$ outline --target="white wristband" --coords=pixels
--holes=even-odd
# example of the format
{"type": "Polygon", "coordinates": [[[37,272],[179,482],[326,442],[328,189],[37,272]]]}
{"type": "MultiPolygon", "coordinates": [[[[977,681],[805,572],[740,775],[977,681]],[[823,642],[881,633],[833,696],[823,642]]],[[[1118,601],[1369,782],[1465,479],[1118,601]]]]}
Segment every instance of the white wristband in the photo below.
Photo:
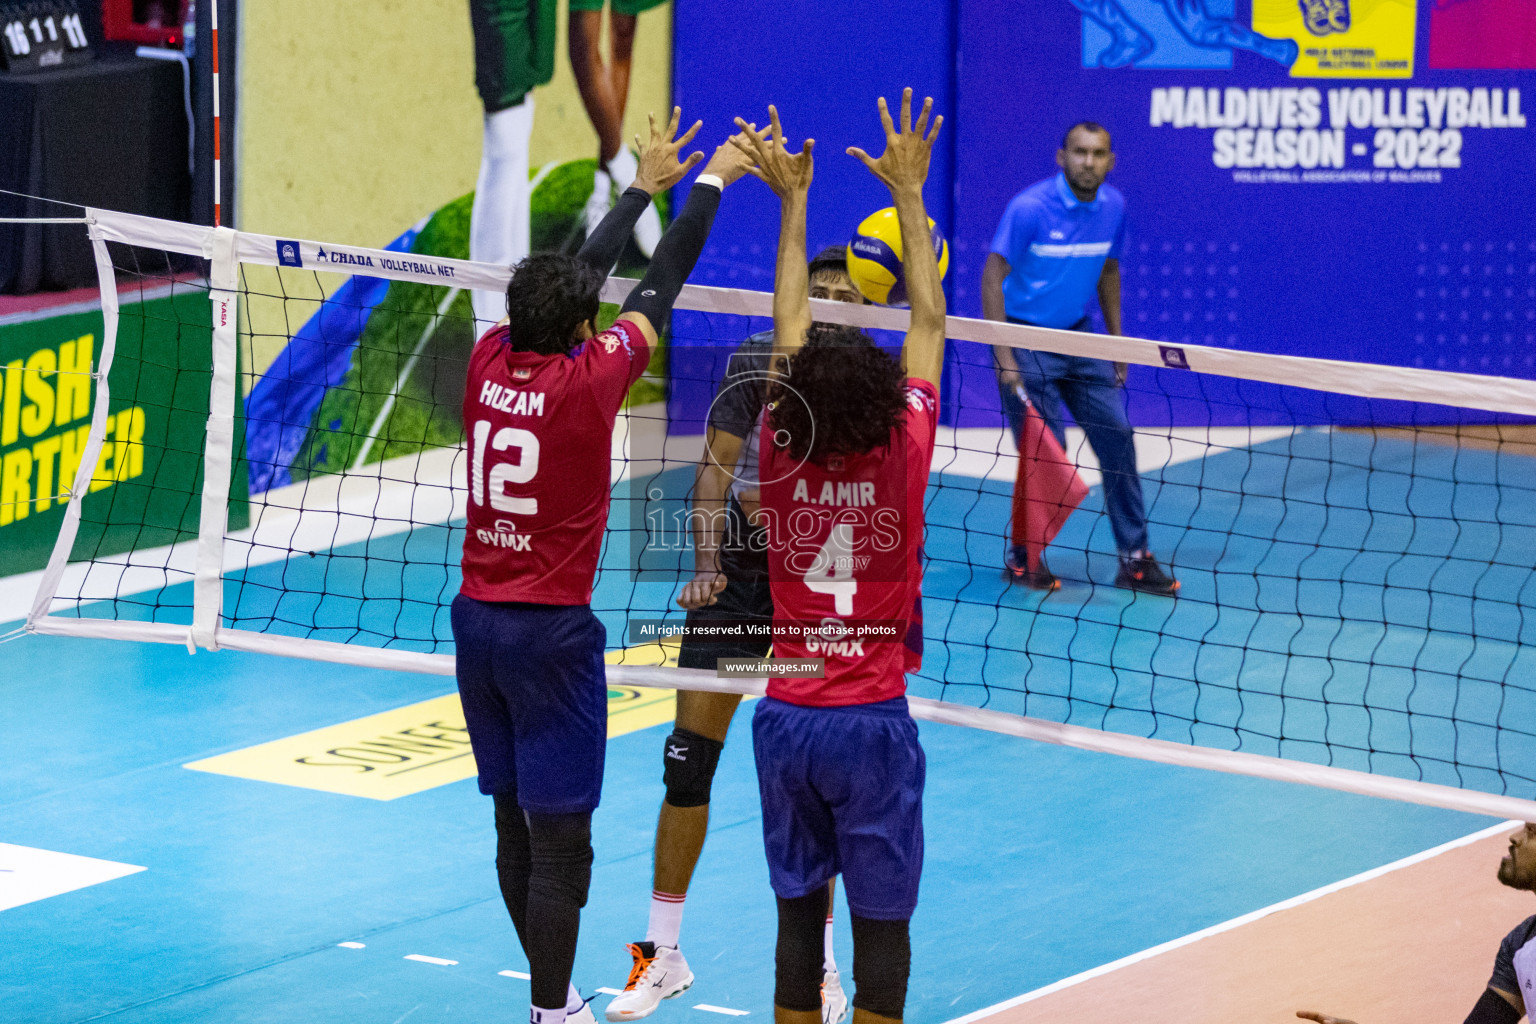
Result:
{"type": "Polygon", "coordinates": [[[703,185],[711,187],[723,192],[724,183],[722,178],[713,174],[706,174],[700,173],[695,180],[695,185],[703,185]]]}

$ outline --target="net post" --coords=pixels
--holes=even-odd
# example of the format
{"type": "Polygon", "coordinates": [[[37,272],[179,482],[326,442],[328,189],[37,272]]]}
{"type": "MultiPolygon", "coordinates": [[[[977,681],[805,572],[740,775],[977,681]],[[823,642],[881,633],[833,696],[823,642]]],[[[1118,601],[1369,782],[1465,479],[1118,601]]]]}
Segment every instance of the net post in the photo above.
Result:
{"type": "Polygon", "coordinates": [[[212,0],[210,7],[212,77],[213,159],[213,224],[216,228],[221,226],[221,170],[222,156],[220,92],[219,45],[219,20],[218,13],[220,0],[212,0]]]}
{"type": "Polygon", "coordinates": [[[199,533],[194,585],[193,621],[187,637],[189,652],[201,647],[218,650],[218,631],[222,609],[223,557],[233,456],[237,347],[237,312],[238,262],[236,254],[237,232],[223,227],[213,229],[210,280],[212,367],[204,459],[204,475],[199,518],[199,533]]]}
{"type": "Polygon", "coordinates": [[[37,622],[48,614],[75,542],[81,517],[81,504],[93,478],[105,437],[110,399],[108,377],[115,353],[119,321],[119,304],[114,267],[95,210],[87,210],[86,223],[97,272],[103,321],[102,345],[94,377],[96,381],[96,393],[87,440],[70,492],[62,524],[47,565],[41,578],[26,623],[26,629],[35,632],[37,622]]]}

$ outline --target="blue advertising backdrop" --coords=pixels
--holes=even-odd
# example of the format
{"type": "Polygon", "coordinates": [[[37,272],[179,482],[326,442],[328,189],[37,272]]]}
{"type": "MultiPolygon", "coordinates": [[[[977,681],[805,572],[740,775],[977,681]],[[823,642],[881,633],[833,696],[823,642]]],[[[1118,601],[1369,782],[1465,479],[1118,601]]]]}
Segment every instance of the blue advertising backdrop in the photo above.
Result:
{"type": "MultiPolygon", "coordinates": [[[[700,0],[678,0],[675,83],[685,110],[713,127],[776,101],[796,135],[815,135],[820,149],[811,216],[811,246],[843,241],[860,218],[887,202],[881,188],[840,150],[877,141],[872,101],[907,84],[935,95],[950,127],[928,191],[931,213],[952,239],[951,312],[980,315],[979,279],[998,218],[1013,194],[1055,172],[1054,154],[1066,125],[1088,118],[1110,127],[1119,161],[1111,178],[1128,200],[1127,244],[1122,260],[1126,333],[1162,341],[1536,378],[1536,190],[1528,186],[1536,139],[1528,122],[1536,100],[1536,48],[1506,46],[1508,34],[1536,33],[1536,22],[1508,25],[1508,4],[1479,28],[1480,11],[1497,0],[971,0],[960,3],[911,0],[882,5],[879,19],[821,5],[749,3],[724,25],[700,0]]],[[[722,216],[695,282],[770,288],[776,207],[765,189],[748,184],[722,216]]],[[[1404,422],[1470,418],[1465,414],[1310,397],[1245,390],[1242,404],[1276,404],[1285,418],[1404,422]]],[[[1135,368],[1129,393],[1134,423],[1209,422],[1208,404],[1169,402],[1163,394],[1191,391],[1187,373],[1135,368]]],[[[998,424],[996,388],[983,368],[956,366],[953,353],[944,388],[946,422],[969,426],[998,424]]],[[[1230,421],[1247,422],[1250,413],[1234,405],[1230,421]]]]}
{"type": "MultiPolygon", "coordinates": [[[[696,142],[707,152],[733,131],[734,116],[764,125],[769,102],[777,106],[792,146],[809,137],[816,140],[815,180],[808,217],[808,249],[845,244],[863,217],[890,204],[888,191],[856,160],[843,152],[851,144],[879,152],[882,136],[876,105],[878,96],[897,97],[907,85],[920,95],[932,95],[953,129],[953,81],[956,49],[950,3],[931,0],[885,0],[874,14],[858,5],[840,7],[800,0],[739,0],[726,11],[707,0],[677,0],[674,17],[674,96],[688,120],[703,118],[705,125],[696,142]]],[[[779,202],[764,185],[745,180],[730,191],[691,282],[697,284],[771,291],[779,217],[779,202]]],[[[734,338],[714,337],[707,317],[680,312],[674,315],[670,410],[673,432],[699,431],[734,338]]],[[[930,215],[947,235],[952,230],[950,201],[956,132],[945,130],[933,161],[927,193],[930,215]]]]}

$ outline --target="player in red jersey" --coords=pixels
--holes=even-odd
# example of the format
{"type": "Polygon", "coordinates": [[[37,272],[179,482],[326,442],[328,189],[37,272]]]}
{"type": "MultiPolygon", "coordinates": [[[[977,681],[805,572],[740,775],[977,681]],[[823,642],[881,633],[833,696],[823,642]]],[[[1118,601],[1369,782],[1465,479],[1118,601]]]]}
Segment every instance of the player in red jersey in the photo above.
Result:
{"type": "MultiPolygon", "coordinates": [[[[747,522],[746,508],[757,508],[758,474],[757,428],[767,400],[767,378],[773,351],[773,331],[767,330],[748,337],[731,355],[709,412],[705,450],[700,457],[692,500],[695,571],[675,601],[688,611],[686,629],[691,631],[725,623],[771,626],[774,611],[769,586],[765,535],[747,522]]],[[[628,944],[633,964],[622,992],[607,1005],[604,1017],[615,1024],[642,1020],[692,986],[696,978],[679,944],[685,900],[708,833],[712,784],[741,694],[678,690],[674,728],[664,739],[662,758],[665,795],[657,818],[650,908],[644,940],[628,944]]],[[[741,637],[722,642],[684,635],[677,654],[678,668],[717,670],[719,658],[765,658],[771,649],[770,637],[741,637]]],[[[818,252],[806,269],[811,298],[867,304],[849,277],[843,245],[818,252]]],[[[832,901],[831,885],[824,933],[823,1024],[840,1024],[849,1013],[834,954],[832,901]]]]}
{"type": "Polygon", "coordinates": [[[923,851],[921,804],[926,762],[905,699],[905,671],[917,666],[905,643],[920,592],[918,552],[923,530],[923,501],[932,460],[944,342],[945,301],[921,192],[942,117],[927,131],[933,101],[927,100],[914,127],[909,88],[903,95],[899,131],[880,100],[887,150],[876,160],[857,148],[848,149],[889,187],[900,223],[911,317],[900,366],[855,328],[812,326],[804,273],[806,206],[812,174],[812,139],[798,155],[787,152],[777,114],[772,107],[770,137],[737,120],[759,165],[749,170],[780,195],[782,210],[774,304],[775,354],[782,374],[760,438],[761,515],[769,532],[769,574],[775,613],[774,658],[824,658],[823,678],[773,677],[752,721],[767,859],[779,910],[775,1007],[777,1024],[820,1024],[821,930],[827,882],[840,873],[851,912],[855,963],[854,1024],[875,1024],[902,1018],[910,964],[909,920],[915,908],[923,851]]]}
{"type": "Polygon", "coordinates": [[[592,875],[591,816],[599,800],[606,741],[605,629],[588,607],[609,508],[611,437],[618,409],[648,362],[650,348],[706,241],[724,187],[741,176],[749,162],[738,147],[723,145],[705,167],[612,328],[596,331],[600,289],[652,194],[679,181],[703,155],[677,158],[699,127],[674,140],[681,111],[675,110],[666,131],[653,130],[641,156],[639,176],[575,257],[539,252],[516,264],[508,289],[508,319],[482,336],[471,355],[464,403],[469,493],[461,591],[451,606],[459,688],[483,794],[494,796],[499,886],[530,965],[532,1024],[563,1024],[568,1014],[585,1024],[594,1018],[570,981],[579,923],[592,875]]]}

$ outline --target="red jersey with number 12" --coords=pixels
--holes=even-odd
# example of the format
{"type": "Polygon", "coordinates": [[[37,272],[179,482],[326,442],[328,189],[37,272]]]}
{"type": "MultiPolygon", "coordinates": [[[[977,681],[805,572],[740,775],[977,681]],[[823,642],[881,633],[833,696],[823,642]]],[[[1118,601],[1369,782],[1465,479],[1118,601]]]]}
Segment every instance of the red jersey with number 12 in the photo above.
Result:
{"type": "Polygon", "coordinates": [[[924,530],[924,499],[933,455],[938,411],[938,394],[931,382],[908,378],[904,422],[894,427],[888,444],[864,453],[799,464],[774,443],[772,424],[765,421],[760,440],[761,503],[769,531],[769,574],[775,612],[774,658],[825,658],[825,678],[770,678],[767,695],[792,703],[815,706],[841,706],[885,701],[905,694],[905,673],[916,668],[920,657],[908,649],[908,633],[917,611],[921,579],[919,552],[924,530]],[[860,627],[877,631],[858,635],[860,627]]]}
{"type": "Polygon", "coordinates": [[[566,355],[545,355],[511,350],[505,325],[491,329],[479,341],[471,354],[463,410],[468,446],[468,513],[462,557],[462,594],[481,601],[578,605],[590,603],[610,502],[610,451],[615,418],[629,389],[645,369],[650,353],[641,329],[623,319],[566,355]]]}

